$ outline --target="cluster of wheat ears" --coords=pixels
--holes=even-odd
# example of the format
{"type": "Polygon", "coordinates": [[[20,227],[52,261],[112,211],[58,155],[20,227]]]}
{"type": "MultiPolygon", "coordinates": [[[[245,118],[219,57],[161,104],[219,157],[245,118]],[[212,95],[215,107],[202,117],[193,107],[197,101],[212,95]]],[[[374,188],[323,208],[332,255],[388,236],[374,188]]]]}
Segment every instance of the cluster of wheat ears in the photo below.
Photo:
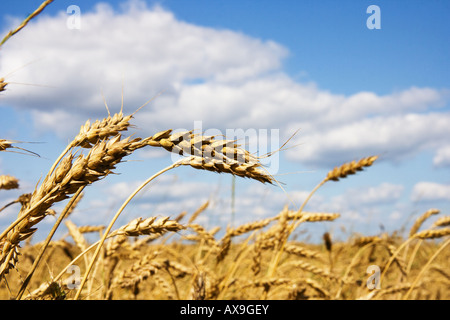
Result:
{"type": "MultiPolygon", "coordinates": [[[[292,240],[291,234],[301,224],[333,221],[339,217],[339,213],[307,212],[303,210],[312,195],[325,183],[342,179],[372,165],[378,156],[372,156],[334,168],[311,192],[299,209],[284,208],[270,218],[226,229],[220,240],[216,235],[221,228],[206,229],[195,221],[199,214],[207,210],[209,203],[203,203],[188,219],[185,211],[174,217],[145,217],[133,220],[123,226],[113,229],[114,224],[127,205],[146,185],[165,172],[180,166],[184,166],[256,180],[255,183],[277,184],[277,180],[265,170],[259,159],[233,140],[225,140],[191,131],[175,132],[169,129],[145,138],[124,137],[123,133],[130,128],[134,114],[125,116],[122,111],[93,122],[87,121],[50,168],[47,174],[32,192],[24,194],[0,209],[20,203],[19,215],[0,233],[0,298],[7,299],[312,299],[338,299],[429,298],[434,299],[449,298],[450,277],[446,269],[449,253],[444,250],[450,241],[426,241],[427,239],[442,238],[450,234],[450,217],[444,216],[437,220],[430,229],[418,232],[424,221],[440,211],[433,208],[417,219],[406,240],[390,235],[356,238],[350,243],[333,243],[330,233],[325,233],[323,245],[304,244],[292,240]],[[162,148],[183,157],[166,168],[150,175],[125,201],[108,224],[97,226],[78,226],[68,218],[84,195],[85,188],[113,173],[117,165],[136,150],[149,147],[162,148]],[[31,246],[30,240],[42,220],[49,215],[55,216],[55,223],[44,241],[31,246]],[[370,265],[380,265],[380,276],[368,284],[366,269],[370,265]],[[52,239],[63,222],[68,233],[60,240],[52,239]],[[86,233],[98,233],[98,240],[90,244],[86,239],[86,233]],[[60,213],[51,208],[64,200],[66,205],[60,213]],[[375,291],[369,284],[381,284],[375,291]],[[179,235],[180,240],[173,240],[173,234],[179,235]]],[[[19,180],[9,175],[0,175],[0,192],[19,188],[19,180]]],[[[46,1],[17,28],[4,38],[0,46],[38,14],[52,1],[46,1]]],[[[17,146],[17,141],[0,139],[0,151],[28,151],[17,146]]],[[[8,83],[1,77],[0,91],[5,91],[8,83]]]]}

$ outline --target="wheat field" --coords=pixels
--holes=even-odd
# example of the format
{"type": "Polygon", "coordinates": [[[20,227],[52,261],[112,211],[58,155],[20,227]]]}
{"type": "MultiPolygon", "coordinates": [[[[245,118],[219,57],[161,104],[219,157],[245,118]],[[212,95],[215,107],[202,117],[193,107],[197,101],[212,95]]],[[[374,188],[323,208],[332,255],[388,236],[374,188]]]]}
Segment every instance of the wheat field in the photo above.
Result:
{"type": "MultiPolygon", "coordinates": [[[[340,217],[339,213],[303,211],[309,200],[324,184],[338,184],[340,180],[356,174],[361,175],[377,162],[378,156],[372,155],[332,168],[311,192],[299,209],[281,208],[269,218],[221,230],[220,225],[209,230],[195,220],[207,211],[209,202],[199,203],[195,212],[175,212],[169,217],[144,217],[132,220],[120,227],[112,227],[125,208],[144,187],[156,178],[177,167],[188,166],[200,175],[204,170],[250,180],[256,184],[278,184],[277,180],[266,171],[259,158],[234,141],[187,131],[179,132],[168,129],[148,137],[124,136],[132,127],[132,120],[137,114],[124,115],[121,111],[102,119],[82,124],[79,132],[54,161],[47,174],[36,185],[35,189],[23,194],[12,203],[0,203],[0,212],[10,205],[17,209],[17,217],[0,233],[0,299],[64,300],[69,299],[113,300],[118,299],[175,300],[291,300],[420,299],[443,300],[450,299],[450,274],[448,269],[450,234],[450,217],[433,208],[423,213],[415,222],[406,238],[394,233],[375,236],[354,235],[347,242],[335,241],[329,233],[324,233],[320,244],[305,243],[294,240],[292,234],[301,225],[332,223],[340,217]],[[87,191],[86,187],[106,178],[117,171],[116,167],[135,151],[144,148],[157,148],[180,155],[181,159],[149,177],[129,196],[111,220],[97,226],[75,225],[70,216],[87,191]],[[31,240],[41,221],[51,214],[56,222],[44,241],[32,245],[31,240]],[[58,202],[66,205],[60,213],[52,209],[58,202]],[[68,231],[62,238],[55,238],[56,229],[68,231]],[[428,229],[422,228],[423,222],[434,219],[433,225],[428,229]]],[[[10,175],[0,175],[0,193],[19,188],[20,180],[10,175]]],[[[18,142],[0,138],[0,152],[18,151],[35,155],[32,151],[17,146],[18,142]]],[[[0,47],[52,2],[45,1],[17,29],[10,32],[0,43],[0,47]]],[[[7,81],[0,77],[0,91],[7,95],[7,81]]]]}

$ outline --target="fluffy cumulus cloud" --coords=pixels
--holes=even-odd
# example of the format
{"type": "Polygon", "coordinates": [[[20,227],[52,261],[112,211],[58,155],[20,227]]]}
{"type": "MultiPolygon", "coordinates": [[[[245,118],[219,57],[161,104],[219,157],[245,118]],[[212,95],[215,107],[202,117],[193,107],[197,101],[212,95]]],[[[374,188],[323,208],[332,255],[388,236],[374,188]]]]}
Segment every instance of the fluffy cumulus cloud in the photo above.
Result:
{"type": "Polygon", "coordinates": [[[322,210],[342,213],[347,218],[364,220],[365,212],[366,213],[381,205],[392,205],[397,203],[401,197],[404,189],[403,185],[388,183],[381,183],[380,185],[368,187],[363,187],[356,189],[351,188],[339,195],[330,198],[327,203],[324,203],[318,206],[322,210]],[[352,213],[358,212],[358,214],[349,214],[352,213]]]}
{"type": "Polygon", "coordinates": [[[0,54],[2,75],[23,66],[11,76],[16,82],[41,84],[49,87],[10,86],[8,94],[2,97],[1,104],[33,110],[35,128],[52,131],[67,140],[87,118],[102,118],[106,113],[102,96],[102,92],[112,112],[120,109],[122,82],[124,86],[125,112],[132,112],[145,102],[163,91],[157,98],[139,112],[134,122],[144,134],[151,135],[156,131],[168,128],[192,128],[195,120],[201,120],[203,129],[216,128],[224,132],[228,128],[268,128],[280,130],[280,139],[284,140],[297,130],[302,129],[294,142],[302,144],[301,148],[292,149],[286,153],[289,159],[309,165],[329,167],[356,157],[382,153],[385,159],[400,160],[424,150],[436,152],[434,162],[436,166],[448,166],[450,162],[448,137],[450,133],[450,114],[445,108],[449,99],[449,90],[413,87],[381,96],[373,92],[360,92],[350,95],[335,94],[319,88],[313,83],[300,83],[288,76],[283,69],[283,60],[289,56],[288,49],[270,40],[254,38],[238,32],[195,25],[181,20],[160,6],[148,7],[140,1],[130,1],[117,12],[105,4],[99,4],[93,12],[82,12],[81,30],[72,30],[66,27],[67,15],[64,11],[55,16],[42,16],[10,40],[0,54]]]}
{"type": "Polygon", "coordinates": [[[431,182],[420,182],[415,184],[411,194],[411,200],[415,202],[424,201],[450,201],[450,185],[431,182]]]}

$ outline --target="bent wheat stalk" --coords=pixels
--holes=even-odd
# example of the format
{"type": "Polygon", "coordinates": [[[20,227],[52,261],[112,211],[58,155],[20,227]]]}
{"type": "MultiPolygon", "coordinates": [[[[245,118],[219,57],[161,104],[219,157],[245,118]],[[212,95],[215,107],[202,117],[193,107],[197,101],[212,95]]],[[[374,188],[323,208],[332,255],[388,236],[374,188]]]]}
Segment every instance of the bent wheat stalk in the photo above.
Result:
{"type": "Polygon", "coordinates": [[[136,189],[127,199],[122,205],[117,212],[106,229],[100,241],[99,242],[88,267],[82,280],[74,299],[76,300],[78,299],[82,289],[92,268],[94,263],[100,252],[100,250],[109,234],[111,230],[113,225],[119,216],[125,208],[134,197],[139,192],[149,183],[154,179],[165,172],[174,168],[180,166],[185,159],[182,159],[165,168],[155,174],[149,178],[136,189]]]}
{"type": "Polygon", "coordinates": [[[19,213],[19,218],[8,227],[0,236],[0,240],[6,237],[5,241],[2,242],[0,256],[0,277],[7,273],[10,268],[14,266],[17,260],[17,250],[19,243],[32,235],[36,230],[34,226],[48,215],[50,207],[55,203],[64,200],[76,192],[79,188],[93,183],[109,175],[115,167],[123,158],[144,145],[139,143],[140,139],[129,140],[130,138],[122,139],[120,134],[108,141],[103,140],[94,145],[87,156],[80,155],[74,160],[74,155],[70,154],[66,156],[52,173],[47,175],[39,188],[34,191],[29,202],[19,213]]]}

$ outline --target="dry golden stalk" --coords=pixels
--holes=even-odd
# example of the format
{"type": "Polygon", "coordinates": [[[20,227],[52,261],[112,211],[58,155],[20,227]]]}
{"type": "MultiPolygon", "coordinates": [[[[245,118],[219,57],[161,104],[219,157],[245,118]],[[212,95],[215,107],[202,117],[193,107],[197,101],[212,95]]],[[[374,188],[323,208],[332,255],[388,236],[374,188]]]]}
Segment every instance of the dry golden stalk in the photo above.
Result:
{"type": "Polygon", "coordinates": [[[196,224],[189,224],[188,227],[192,229],[199,235],[201,239],[205,241],[205,244],[211,247],[211,249],[215,250],[219,250],[219,247],[214,237],[208,232],[200,225],[196,224]]]}
{"type": "Polygon", "coordinates": [[[127,225],[123,226],[111,234],[111,236],[120,235],[130,236],[134,236],[154,234],[161,234],[168,231],[176,232],[186,228],[177,222],[173,220],[169,220],[169,217],[160,218],[157,221],[155,216],[144,220],[142,218],[138,218],[133,220],[129,223],[127,225]]]}
{"type": "Polygon", "coordinates": [[[291,254],[292,254],[303,257],[310,258],[316,258],[320,257],[320,253],[315,251],[304,248],[300,246],[291,244],[287,244],[284,249],[285,252],[291,254]]]}
{"type": "Polygon", "coordinates": [[[443,229],[431,230],[425,230],[414,234],[415,239],[416,238],[425,239],[440,238],[445,236],[450,235],[450,228],[441,228],[443,229]]]}
{"type": "Polygon", "coordinates": [[[61,284],[57,282],[53,281],[52,281],[41,284],[41,286],[35,290],[26,297],[26,300],[65,300],[66,296],[66,294],[63,289],[61,284]]]}
{"type": "Polygon", "coordinates": [[[338,281],[342,281],[342,280],[326,271],[325,270],[318,267],[314,266],[309,263],[302,261],[295,261],[293,262],[288,264],[301,269],[326,278],[330,280],[338,281]]]}
{"type": "Polygon", "coordinates": [[[218,232],[219,232],[221,228],[220,226],[215,226],[217,227],[214,227],[210,230],[207,232],[213,236],[218,232]]]}
{"type": "Polygon", "coordinates": [[[409,237],[415,236],[413,235],[417,233],[417,232],[425,220],[429,218],[432,215],[438,214],[440,211],[436,209],[428,209],[424,214],[417,218],[410,230],[409,237]]]}
{"type": "Polygon", "coordinates": [[[180,155],[187,156],[186,160],[182,165],[189,165],[196,169],[212,171],[219,173],[229,173],[241,177],[250,178],[265,183],[273,183],[274,179],[267,173],[263,170],[258,158],[250,154],[247,150],[243,149],[232,140],[215,140],[214,137],[194,134],[190,131],[174,133],[170,129],[158,133],[151,137],[144,139],[143,142],[151,146],[162,147],[169,151],[180,155]]]}
{"type": "MultiPolygon", "coordinates": [[[[5,89],[8,84],[3,77],[1,78],[0,79],[0,92],[7,90],[5,89]]],[[[0,139],[0,143],[1,145],[1,140],[0,139]]],[[[1,150],[1,146],[0,147],[0,152],[1,150]]]]}
{"type": "Polygon", "coordinates": [[[364,167],[368,167],[372,165],[374,161],[379,157],[377,156],[369,156],[371,157],[364,158],[360,160],[357,162],[353,161],[349,163],[346,163],[340,166],[341,167],[336,167],[327,174],[326,181],[329,180],[337,181],[341,178],[345,178],[349,175],[355,174],[358,171],[362,171],[364,167]]]}
{"type": "Polygon", "coordinates": [[[273,218],[268,218],[258,221],[256,221],[244,224],[235,228],[232,228],[226,231],[233,237],[239,236],[241,235],[252,231],[261,229],[265,227],[273,221],[273,218]]]}
{"type": "Polygon", "coordinates": [[[120,275],[113,280],[113,286],[115,287],[119,286],[123,288],[129,288],[139,284],[140,283],[156,273],[160,270],[164,268],[164,264],[161,262],[153,260],[153,255],[149,256],[144,256],[142,259],[135,263],[127,270],[122,271],[120,275]]]}
{"type": "Polygon", "coordinates": [[[359,237],[354,240],[353,245],[361,247],[367,244],[374,242],[378,242],[382,240],[380,237],[376,236],[362,236],[364,237],[359,237]]]}
{"type": "Polygon", "coordinates": [[[12,176],[8,175],[0,175],[0,191],[1,189],[8,190],[15,189],[19,188],[19,180],[12,176]]]}
{"type": "MultiPolygon", "coordinates": [[[[304,222],[313,222],[327,220],[333,220],[340,216],[339,215],[338,213],[313,212],[311,212],[301,211],[301,212],[293,210],[288,210],[287,213],[287,220],[291,221],[292,220],[300,220],[301,218],[305,218],[304,222]]],[[[283,209],[278,215],[273,218],[269,218],[270,221],[276,220],[280,219],[285,209],[283,209]]]]}
{"type": "Polygon", "coordinates": [[[78,134],[70,144],[70,147],[74,147],[79,146],[85,148],[91,148],[95,144],[101,140],[118,135],[121,131],[126,131],[130,125],[129,121],[132,119],[132,115],[124,116],[121,110],[119,113],[115,113],[113,117],[109,116],[101,121],[96,120],[92,125],[89,120],[82,126],[78,134]]]}
{"type": "Polygon", "coordinates": [[[194,271],[190,268],[189,268],[178,262],[165,259],[163,262],[165,269],[170,269],[174,271],[176,271],[175,277],[178,278],[183,278],[184,276],[194,274],[194,271]]]}
{"type": "Polygon", "coordinates": [[[289,231],[288,225],[289,215],[289,211],[287,206],[285,206],[278,216],[278,223],[274,225],[264,234],[264,238],[267,239],[273,238],[274,242],[278,245],[282,244],[288,237],[290,232],[289,231]]]}
{"type": "Polygon", "coordinates": [[[67,219],[67,218],[75,209],[84,196],[84,193],[81,193],[76,199],[75,201],[67,212],[66,215],[65,219],[67,219]]]}
{"type": "Polygon", "coordinates": [[[49,5],[54,0],[46,0],[32,13],[24,20],[22,22],[16,29],[9,32],[3,39],[0,43],[0,47],[10,38],[17,33],[28,24],[29,21],[38,15],[43,11],[45,7],[49,5]]]}
{"type": "Polygon", "coordinates": [[[209,206],[209,201],[207,201],[199,207],[192,215],[188,221],[188,224],[191,224],[199,215],[201,213],[209,206]]]}
{"type": "Polygon", "coordinates": [[[432,226],[433,227],[438,227],[449,226],[450,224],[450,216],[444,216],[436,220],[432,226]]]}
{"type": "Polygon", "coordinates": [[[251,281],[247,284],[242,287],[246,287],[252,286],[256,287],[264,287],[266,290],[273,286],[278,286],[291,283],[292,281],[291,279],[287,278],[272,278],[270,279],[263,279],[253,280],[251,281]]]}
{"type": "Polygon", "coordinates": [[[311,279],[307,278],[302,280],[309,286],[318,292],[321,296],[326,298],[330,298],[331,296],[328,290],[325,289],[321,286],[315,281],[311,279]]]}

